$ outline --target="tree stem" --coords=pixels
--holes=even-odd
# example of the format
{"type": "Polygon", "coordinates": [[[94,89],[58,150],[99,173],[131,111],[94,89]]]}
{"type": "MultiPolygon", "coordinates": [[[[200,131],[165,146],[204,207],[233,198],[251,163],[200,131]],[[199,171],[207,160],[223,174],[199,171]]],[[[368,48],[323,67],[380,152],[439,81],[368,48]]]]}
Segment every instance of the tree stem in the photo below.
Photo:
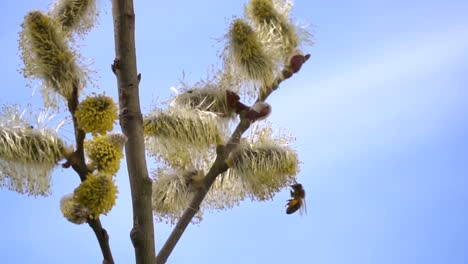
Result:
{"type": "Polygon", "coordinates": [[[135,251],[136,264],[154,264],[155,260],[154,232],[152,206],[151,202],[152,182],[148,175],[145,153],[142,116],[140,107],[139,94],[139,80],[137,69],[135,46],[135,16],[132,0],[112,0],[112,4],[114,28],[115,50],[116,57],[112,66],[112,69],[117,78],[119,96],[120,118],[120,123],[122,131],[128,140],[125,146],[125,151],[132,198],[133,214],[133,228],[130,233],[131,238],[135,251]]]}
{"type": "Polygon", "coordinates": [[[103,228],[101,223],[99,219],[88,219],[88,224],[93,230],[97,238],[104,258],[103,263],[104,264],[113,264],[114,262],[110,248],[109,243],[109,237],[107,231],[103,228]]]}

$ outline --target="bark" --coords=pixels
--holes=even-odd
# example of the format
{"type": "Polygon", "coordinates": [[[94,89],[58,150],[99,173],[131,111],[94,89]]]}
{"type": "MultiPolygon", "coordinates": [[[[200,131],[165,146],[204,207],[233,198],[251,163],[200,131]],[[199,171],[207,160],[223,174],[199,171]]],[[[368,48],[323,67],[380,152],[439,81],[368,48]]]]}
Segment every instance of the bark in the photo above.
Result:
{"type": "Polygon", "coordinates": [[[154,232],[151,199],[152,186],[148,173],[145,156],[143,125],[139,99],[139,77],[137,70],[135,47],[135,16],[132,0],[113,0],[112,4],[114,28],[115,50],[116,57],[112,66],[112,69],[117,78],[119,96],[120,118],[120,123],[123,133],[127,136],[128,140],[125,146],[125,154],[127,162],[127,166],[130,183],[133,209],[133,226],[130,235],[135,251],[136,264],[154,264],[155,260],[154,232]]]}
{"type": "Polygon", "coordinates": [[[104,264],[113,264],[114,262],[109,244],[109,237],[107,231],[103,228],[99,219],[88,219],[88,224],[93,230],[98,240],[104,260],[103,261],[104,264]]]}

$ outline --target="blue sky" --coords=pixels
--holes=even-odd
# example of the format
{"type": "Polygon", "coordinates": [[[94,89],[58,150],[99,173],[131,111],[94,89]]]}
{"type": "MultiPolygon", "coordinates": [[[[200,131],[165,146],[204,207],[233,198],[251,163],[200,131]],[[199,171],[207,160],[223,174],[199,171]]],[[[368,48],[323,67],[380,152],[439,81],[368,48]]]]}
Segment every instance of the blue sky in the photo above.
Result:
{"type": "MultiPolygon", "coordinates": [[[[289,193],[283,190],[272,201],[260,203],[247,201],[230,211],[206,213],[202,224],[190,226],[175,249],[169,263],[390,263],[468,263],[468,213],[468,114],[468,2],[459,0],[427,1],[313,1],[297,0],[292,15],[303,23],[310,24],[316,44],[307,50],[313,55],[298,75],[284,83],[269,99],[274,111],[269,119],[277,127],[286,128],[297,137],[295,144],[302,162],[299,180],[307,190],[308,215],[285,215],[284,205],[289,193]]],[[[190,82],[206,77],[210,65],[221,65],[217,53],[222,46],[215,40],[223,35],[232,16],[241,16],[244,1],[208,1],[136,1],[138,70],[142,73],[141,90],[143,111],[147,112],[155,102],[161,102],[171,94],[170,87],[176,84],[184,72],[190,82]]],[[[4,212],[1,218],[0,254],[3,263],[101,263],[101,252],[89,226],[68,224],[59,211],[59,199],[79,185],[79,178],[71,172],[57,169],[53,178],[53,194],[45,199],[22,196],[7,190],[0,190],[0,202],[4,212]]],[[[2,93],[0,103],[40,103],[39,94],[34,95],[18,71],[21,64],[17,51],[19,25],[28,10],[46,8],[49,0],[31,1],[1,1],[0,8],[4,13],[0,18],[2,93]]],[[[109,68],[114,58],[111,7],[109,1],[101,1],[100,24],[84,40],[83,54],[94,60],[93,68],[98,71],[99,90],[116,97],[116,80],[109,68]]],[[[101,220],[110,234],[110,243],[117,263],[133,263],[133,249],[129,240],[132,217],[127,175],[122,172],[118,174],[119,196],[116,208],[101,220]]],[[[168,224],[155,223],[157,245],[159,249],[172,228],[168,224]]]]}

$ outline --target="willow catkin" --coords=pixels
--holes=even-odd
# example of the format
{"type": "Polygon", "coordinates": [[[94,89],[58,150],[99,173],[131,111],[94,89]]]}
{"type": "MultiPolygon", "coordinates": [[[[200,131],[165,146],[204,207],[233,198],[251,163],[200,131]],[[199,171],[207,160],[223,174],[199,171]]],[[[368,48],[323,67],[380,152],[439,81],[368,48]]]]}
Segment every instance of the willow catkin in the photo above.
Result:
{"type": "Polygon", "coordinates": [[[112,176],[105,173],[99,173],[95,174],[88,174],[86,180],[81,183],[74,191],[74,201],[88,210],[90,218],[98,218],[100,214],[107,214],[112,208],[115,204],[117,195],[117,188],[112,178],[112,176]]]}
{"type": "Polygon", "coordinates": [[[96,21],[98,14],[96,3],[96,0],[56,0],[51,11],[51,16],[62,26],[62,30],[68,33],[75,32],[82,35],[90,31],[94,25],[96,21]]]}
{"type": "Polygon", "coordinates": [[[289,20],[287,15],[281,12],[275,7],[275,3],[271,0],[250,0],[246,7],[246,14],[255,24],[259,34],[265,42],[269,42],[270,47],[278,44],[281,46],[283,58],[286,58],[299,46],[300,40],[295,27],[289,20]],[[273,42],[280,42],[278,43],[271,43],[273,42]]]}
{"type": "Polygon", "coordinates": [[[77,63],[77,59],[76,55],[68,46],[65,32],[62,31],[60,25],[54,20],[47,15],[39,11],[33,11],[27,14],[22,25],[22,30],[20,34],[20,47],[22,59],[24,64],[23,73],[26,78],[38,79],[42,81],[42,87],[41,92],[46,106],[58,106],[58,98],[61,97],[66,100],[71,99],[73,95],[74,89],[80,90],[85,84],[85,77],[84,73],[77,63]]]}
{"type": "Polygon", "coordinates": [[[229,69],[240,78],[258,83],[260,85],[254,85],[254,91],[247,91],[247,94],[252,95],[258,95],[257,87],[265,87],[273,81],[274,77],[274,72],[277,70],[271,58],[265,50],[261,42],[257,39],[257,35],[251,26],[245,21],[241,19],[235,19],[231,24],[227,38],[228,40],[224,60],[227,69],[229,69]]]}
{"type": "Polygon", "coordinates": [[[113,129],[114,123],[118,117],[118,112],[117,105],[111,97],[103,95],[96,95],[92,96],[89,96],[78,105],[75,115],[77,122],[78,127],[86,132],[90,132],[94,135],[101,134],[105,134],[113,129]]]}
{"type": "Polygon", "coordinates": [[[86,140],[84,143],[85,152],[87,156],[90,160],[90,167],[95,168],[100,172],[105,173],[109,175],[115,175],[120,168],[120,163],[123,156],[123,146],[126,141],[126,137],[121,134],[108,134],[110,135],[96,136],[91,140],[86,140]]]}
{"type": "Polygon", "coordinates": [[[166,111],[156,110],[148,116],[144,118],[144,131],[147,143],[147,147],[149,152],[168,164],[174,167],[179,167],[186,168],[191,166],[200,165],[195,162],[202,163],[210,159],[211,151],[215,145],[223,143],[224,137],[224,127],[218,122],[218,118],[215,114],[204,111],[180,109],[173,108],[166,111]]]}

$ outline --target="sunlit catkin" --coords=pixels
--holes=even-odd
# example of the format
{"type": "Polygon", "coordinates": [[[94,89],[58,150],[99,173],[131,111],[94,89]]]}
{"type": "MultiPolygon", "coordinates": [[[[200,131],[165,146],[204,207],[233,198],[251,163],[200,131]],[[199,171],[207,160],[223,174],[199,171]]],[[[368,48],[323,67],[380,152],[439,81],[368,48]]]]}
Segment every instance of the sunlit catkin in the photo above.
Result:
{"type": "Polygon", "coordinates": [[[115,203],[117,194],[117,189],[111,175],[108,175],[104,173],[99,173],[95,174],[88,174],[86,180],[81,183],[74,191],[74,201],[88,210],[90,218],[98,218],[100,214],[107,214],[111,210],[115,203]]]}
{"type": "Polygon", "coordinates": [[[101,136],[96,136],[91,140],[85,141],[84,145],[86,154],[90,160],[89,168],[96,168],[100,172],[105,173],[109,175],[115,175],[120,168],[120,161],[123,156],[123,146],[126,141],[126,137],[121,134],[111,134],[107,135],[101,136]]]}
{"type": "Polygon", "coordinates": [[[215,181],[211,187],[204,201],[203,205],[208,209],[223,210],[231,208],[240,204],[241,201],[244,200],[247,195],[247,193],[244,187],[244,184],[239,176],[234,174],[232,170],[228,169],[225,173],[223,173],[217,177],[215,181]]]}
{"type": "Polygon", "coordinates": [[[90,132],[94,135],[100,134],[104,134],[107,132],[112,130],[115,121],[118,117],[118,112],[116,104],[112,98],[108,96],[104,95],[92,95],[94,96],[89,96],[79,104],[77,109],[75,115],[77,122],[78,127],[82,129],[86,132],[90,132]]]}
{"type": "Polygon", "coordinates": [[[57,20],[62,27],[62,30],[68,33],[75,32],[82,35],[90,31],[90,30],[94,25],[98,14],[95,0],[56,0],[51,11],[51,16],[56,20],[57,20]]]}
{"type": "MultiPolygon", "coordinates": [[[[194,181],[200,180],[203,175],[203,171],[191,170],[184,171],[182,170],[176,170],[174,171],[170,170],[160,169],[153,172],[152,202],[153,209],[159,221],[166,221],[174,224],[180,217],[184,211],[189,205],[195,193],[194,181]]],[[[199,221],[201,218],[201,211],[199,211],[194,221],[199,221]]]]}
{"type": "Polygon", "coordinates": [[[191,165],[198,165],[193,163],[194,157],[198,159],[202,158],[207,158],[208,150],[214,146],[223,142],[223,128],[221,127],[215,114],[204,111],[194,110],[190,111],[183,109],[172,108],[166,111],[156,110],[148,116],[144,118],[144,131],[147,141],[148,151],[172,166],[185,168],[191,165]]]}
{"type": "Polygon", "coordinates": [[[0,186],[4,186],[14,191],[21,193],[26,193],[32,195],[46,195],[50,193],[50,177],[53,170],[61,159],[69,157],[73,150],[62,141],[57,134],[56,130],[52,129],[46,128],[44,122],[50,121],[46,112],[41,112],[36,116],[28,116],[27,109],[21,109],[16,105],[6,105],[1,107],[0,112],[0,186]]]}
{"type": "Polygon", "coordinates": [[[211,112],[221,117],[226,118],[231,118],[231,119],[235,117],[235,109],[229,107],[227,102],[226,91],[214,85],[207,85],[199,87],[195,86],[193,89],[189,89],[177,95],[173,101],[173,106],[178,107],[211,112]]]}
{"type": "Polygon", "coordinates": [[[251,0],[245,8],[246,16],[250,18],[255,24],[259,37],[263,43],[265,43],[273,53],[280,52],[283,59],[287,58],[297,48],[300,43],[300,39],[295,26],[288,18],[289,7],[281,10],[274,5],[279,1],[267,0],[251,0]]]}
{"type": "MultiPolygon", "coordinates": [[[[256,33],[248,23],[241,19],[235,19],[231,25],[228,36],[228,41],[225,53],[225,65],[241,78],[259,83],[261,84],[256,86],[264,86],[270,84],[274,77],[275,66],[258,39],[256,33]]],[[[254,91],[250,91],[250,94],[255,93],[254,91]]]]}
{"type": "Polygon", "coordinates": [[[62,198],[60,202],[60,208],[63,215],[67,220],[73,223],[77,224],[81,224],[85,223],[89,214],[88,209],[74,200],[74,196],[73,194],[69,194],[62,197],[62,198]]]}
{"type": "Polygon", "coordinates": [[[33,195],[47,195],[50,191],[50,175],[52,171],[57,165],[58,161],[63,158],[66,148],[64,144],[53,131],[41,131],[25,128],[24,129],[3,127],[0,130],[0,185],[6,186],[10,189],[20,193],[27,193],[33,195]]]}
{"type": "Polygon", "coordinates": [[[254,140],[244,140],[230,155],[227,162],[233,175],[239,177],[243,184],[246,192],[253,200],[264,200],[271,199],[276,192],[294,182],[294,180],[299,169],[298,165],[299,163],[296,151],[280,141],[286,141],[285,138],[273,137],[267,130],[267,133],[262,133],[254,140]]]}
{"type": "Polygon", "coordinates": [[[61,97],[67,100],[72,97],[75,88],[77,93],[85,84],[84,74],[78,65],[75,53],[68,47],[65,34],[58,23],[47,15],[39,11],[33,11],[27,14],[22,25],[22,30],[20,34],[20,47],[22,59],[24,64],[23,73],[26,78],[38,79],[42,81],[42,87],[41,92],[46,106],[58,107],[58,98],[61,97]]]}

